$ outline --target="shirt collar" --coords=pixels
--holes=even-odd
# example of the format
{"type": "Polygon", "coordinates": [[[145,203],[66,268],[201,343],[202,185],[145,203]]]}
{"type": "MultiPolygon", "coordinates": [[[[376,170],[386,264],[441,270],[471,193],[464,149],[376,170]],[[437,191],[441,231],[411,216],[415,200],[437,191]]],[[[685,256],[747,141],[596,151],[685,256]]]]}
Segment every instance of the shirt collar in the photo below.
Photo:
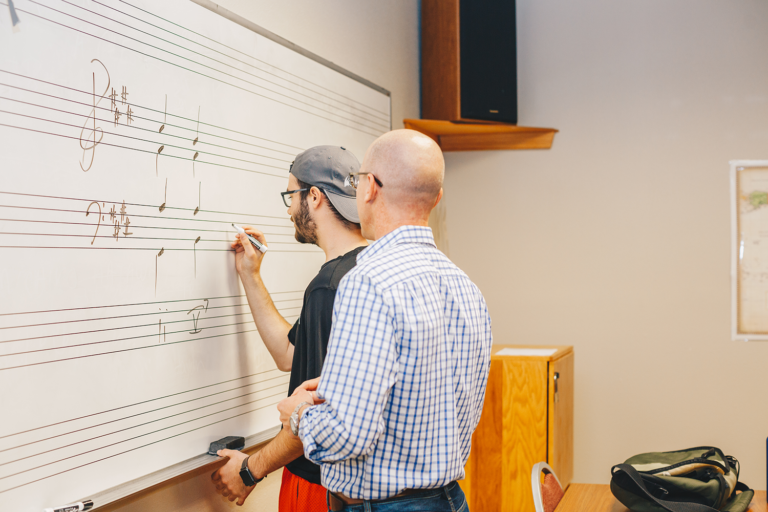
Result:
{"type": "Polygon", "coordinates": [[[357,262],[360,263],[397,245],[410,243],[413,244],[423,244],[435,247],[436,246],[431,228],[422,226],[405,225],[394,230],[377,240],[359,253],[357,256],[357,262]]]}

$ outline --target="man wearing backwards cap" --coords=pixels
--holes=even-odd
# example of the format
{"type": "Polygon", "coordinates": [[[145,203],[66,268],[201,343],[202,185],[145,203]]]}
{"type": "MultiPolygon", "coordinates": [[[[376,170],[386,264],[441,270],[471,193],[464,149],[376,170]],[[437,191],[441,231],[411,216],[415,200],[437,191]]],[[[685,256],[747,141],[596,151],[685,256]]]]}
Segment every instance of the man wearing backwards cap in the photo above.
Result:
{"type": "Polygon", "coordinates": [[[444,160],[440,148],[431,138],[414,131],[400,129],[381,135],[367,150],[360,172],[349,176],[349,183],[355,187],[363,234],[374,242],[357,256],[357,265],[344,277],[338,289],[328,352],[320,379],[305,383],[278,404],[282,422],[296,427],[308,459],[321,465],[322,481],[328,489],[329,511],[362,512],[408,511],[467,512],[466,498],[456,481],[463,479],[473,434],[481,416],[490,364],[492,342],[491,321],[482,293],[459,268],[437,249],[427,219],[443,194],[444,160]]]}
{"type": "MultiPolygon", "coordinates": [[[[368,244],[361,233],[357,210],[355,189],[344,184],[350,173],[358,173],[360,165],[354,154],[342,147],[332,146],[319,146],[307,150],[297,156],[290,169],[287,190],[281,194],[295,228],[296,241],[318,245],[325,252],[326,262],[306,289],[299,319],[292,327],[278,312],[261,278],[260,267],[264,255],[253,247],[244,235],[237,235],[234,243],[236,268],[243,284],[251,311],[261,337],[280,370],[291,372],[288,396],[303,382],[320,376],[330,334],[334,299],[340,280],[356,263],[356,255],[368,244]]],[[[326,511],[326,491],[321,484],[320,467],[305,459],[300,439],[284,428],[265,448],[249,457],[239,451],[221,450],[219,456],[229,457],[229,462],[212,475],[216,490],[241,506],[256,484],[269,473],[284,466],[280,498],[280,512],[299,511],[326,511]],[[246,466],[250,474],[241,475],[246,466]]],[[[246,225],[245,231],[266,244],[264,233],[246,225]]]]}

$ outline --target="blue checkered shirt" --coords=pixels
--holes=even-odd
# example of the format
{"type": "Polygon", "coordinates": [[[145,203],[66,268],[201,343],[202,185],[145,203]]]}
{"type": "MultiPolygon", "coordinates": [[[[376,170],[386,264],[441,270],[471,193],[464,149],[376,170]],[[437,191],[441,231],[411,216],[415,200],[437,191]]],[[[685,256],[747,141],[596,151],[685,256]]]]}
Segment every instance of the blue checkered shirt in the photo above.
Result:
{"type": "Polygon", "coordinates": [[[483,296],[470,279],[436,248],[430,228],[404,225],[375,242],[357,256],[357,266],[342,279],[334,304],[333,325],[317,395],[326,402],[306,409],[301,419],[299,431],[307,458],[320,465],[324,487],[356,499],[386,499],[406,489],[437,488],[464,477],[464,466],[469,456],[471,437],[480,419],[490,364],[491,322],[483,296]]]}

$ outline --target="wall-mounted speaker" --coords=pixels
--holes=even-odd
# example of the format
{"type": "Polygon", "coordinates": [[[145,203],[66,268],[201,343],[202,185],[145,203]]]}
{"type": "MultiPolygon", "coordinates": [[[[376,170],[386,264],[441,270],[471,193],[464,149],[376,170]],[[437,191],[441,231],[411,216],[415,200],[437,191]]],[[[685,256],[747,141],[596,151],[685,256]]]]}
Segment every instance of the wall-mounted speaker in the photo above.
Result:
{"type": "Polygon", "coordinates": [[[517,123],[517,80],[515,0],[421,0],[421,78],[422,118],[455,121],[476,121],[517,123]]]}

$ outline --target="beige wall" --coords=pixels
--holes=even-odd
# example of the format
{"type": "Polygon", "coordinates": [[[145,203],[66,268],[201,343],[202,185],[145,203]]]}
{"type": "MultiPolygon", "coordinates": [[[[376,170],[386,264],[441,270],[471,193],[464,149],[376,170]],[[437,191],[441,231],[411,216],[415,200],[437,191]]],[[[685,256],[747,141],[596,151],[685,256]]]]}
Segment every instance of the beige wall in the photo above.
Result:
{"type": "Polygon", "coordinates": [[[489,302],[496,343],[572,344],[576,351],[575,482],[607,483],[611,466],[638,452],[677,449],[706,444],[719,446],[742,461],[742,479],[759,490],[766,487],[765,445],[768,429],[768,343],[730,342],[729,233],[729,159],[768,158],[768,4],[764,1],[722,0],[518,0],[520,124],[560,128],[551,151],[503,151],[448,154],[445,190],[450,256],[480,287],[489,302]]]}
{"type": "MultiPolygon", "coordinates": [[[[217,0],[218,4],[291,41],[391,91],[393,96],[393,127],[402,128],[402,118],[419,116],[418,4],[416,0],[390,0],[383,2],[348,0],[287,0],[217,0]]],[[[274,474],[259,484],[241,509],[212,491],[209,471],[192,473],[181,479],[108,508],[120,512],[170,511],[179,512],[218,512],[226,510],[235,510],[266,512],[276,511],[280,479],[280,473],[274,474]]]]}

